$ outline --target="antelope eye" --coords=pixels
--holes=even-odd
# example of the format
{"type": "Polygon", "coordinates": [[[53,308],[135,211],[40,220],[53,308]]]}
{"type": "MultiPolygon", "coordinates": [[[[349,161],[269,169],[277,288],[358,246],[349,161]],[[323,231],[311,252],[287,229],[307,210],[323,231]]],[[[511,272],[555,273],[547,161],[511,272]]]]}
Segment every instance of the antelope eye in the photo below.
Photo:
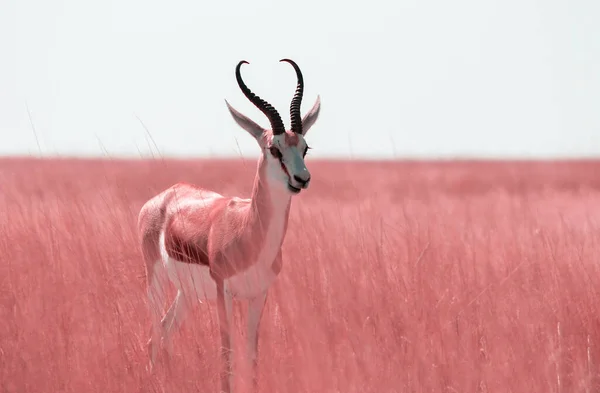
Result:
{"type": "Polygon", "coordinates": [[[282,157],[282,155],[278,148],[274,146],[271,146],[270,148],[270,152],[274,158],[281,159],[282,157]]]}

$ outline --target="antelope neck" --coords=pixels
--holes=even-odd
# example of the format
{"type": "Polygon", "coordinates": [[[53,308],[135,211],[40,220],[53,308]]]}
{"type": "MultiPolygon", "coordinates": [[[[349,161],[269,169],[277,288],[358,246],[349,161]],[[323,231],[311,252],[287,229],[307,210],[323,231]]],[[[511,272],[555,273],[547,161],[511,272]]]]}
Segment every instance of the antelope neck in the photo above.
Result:
{"type": "Polygon", "coordinates": [[[264,236],[276,217],[283,217],[284,225],[284,230],[281,234],[281,241],[285,235],[291,201],[291,194],[283,187],[277,184],[272,184],[273,180],[268,178],[267,165],[267,161],[262,155],[259,159],[257,170],[251,195],[250,220],[250,224],[255,231],[259,231],[264,236]]]}

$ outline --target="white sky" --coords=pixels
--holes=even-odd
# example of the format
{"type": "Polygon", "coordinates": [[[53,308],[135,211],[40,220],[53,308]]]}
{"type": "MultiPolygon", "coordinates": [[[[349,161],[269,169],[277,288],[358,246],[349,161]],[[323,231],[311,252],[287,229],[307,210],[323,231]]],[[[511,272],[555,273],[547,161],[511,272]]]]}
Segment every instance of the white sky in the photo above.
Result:
{"type": "Polygon", "coordinates": [[[250,89],[276,106],[289,126],[288,107],[297,82],[291,65],[277,62],[285,56],[296,60],[305,75],[304,112],[310,108],[319,93],[322,98],[321,117],[308,136],[312,157],[444,157],[467,156],[520,157],[600,155],[600,0],[451,0],[289,1],[107,0],[0,0],[0,154],[146,156],[157,151],[137,117],[145,122],[162,156],[255,156],[258,150],[253,139],[235,124],[226,109],[224,99],[266,127],[269,121],[239,92],[233,72],[239,59],[250,61],[241,71],[250,89]],[[36,132],[32,130],[27,107],[36,132]]]}

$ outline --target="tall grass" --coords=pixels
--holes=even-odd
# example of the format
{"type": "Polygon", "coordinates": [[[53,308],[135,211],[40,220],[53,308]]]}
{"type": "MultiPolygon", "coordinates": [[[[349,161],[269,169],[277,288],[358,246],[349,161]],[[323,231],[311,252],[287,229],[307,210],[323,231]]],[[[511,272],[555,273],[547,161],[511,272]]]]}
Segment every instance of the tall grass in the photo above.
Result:
{"type": "MultiPolygon", "coordinates": [[[[260,333],[259,354],[259,384],[264,392],[594,392],[600,390],[600,304],[599,300],[600,266],[600,163],[313,163],[309,163],[314,179],[310,189],[293,199],[282,273],[270,292],[260,333]]],[[[199,304],[173,339],[176,356],[160,363],[158,375],[148,378],[145,369],[149,322],[144,293],[144,271],[134,226],[139,208],[148,198],[175,182],[185,180],[228,194],[249,195],[255,163],[199,161],[138,162],[5,160],[0,162],[0,257],[0,392],[215,392],[218,386],[218,338],[215,306],[199,304]]],[[[246,311],[236,307],[237,316],[246,311]]]]}

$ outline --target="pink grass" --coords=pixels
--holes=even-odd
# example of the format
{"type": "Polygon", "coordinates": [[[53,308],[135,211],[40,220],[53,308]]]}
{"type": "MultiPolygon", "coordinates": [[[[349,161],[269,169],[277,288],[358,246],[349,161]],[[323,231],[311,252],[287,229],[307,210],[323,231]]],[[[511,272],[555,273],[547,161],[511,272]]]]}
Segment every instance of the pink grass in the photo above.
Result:
{"type": "MultiPolygon", "coordinates": [[[[599,391],[600,354],[600,162],[544,163],[346,163],[308,162],[314,179],[310,188],[293,201],[281,275],[268,297],[259,344],[259,383],[263,392],[514,392],[567,393],[599,391]]],[[[13,159],[0,161],[0,257],[0,393],[76,392],[217,392],[218,380],[218,352],[216,310],[212,305],[199,305],[173,337],[176,356],[161,365],[158,375],[148,379],[145,369],[149,321],[145,301],[143,264],[134,227],[139,209],[148,198],[175,182],[185,180],[228,194],[249,195],[255,162],[203,161],[129,162],[13,159]]]]}

